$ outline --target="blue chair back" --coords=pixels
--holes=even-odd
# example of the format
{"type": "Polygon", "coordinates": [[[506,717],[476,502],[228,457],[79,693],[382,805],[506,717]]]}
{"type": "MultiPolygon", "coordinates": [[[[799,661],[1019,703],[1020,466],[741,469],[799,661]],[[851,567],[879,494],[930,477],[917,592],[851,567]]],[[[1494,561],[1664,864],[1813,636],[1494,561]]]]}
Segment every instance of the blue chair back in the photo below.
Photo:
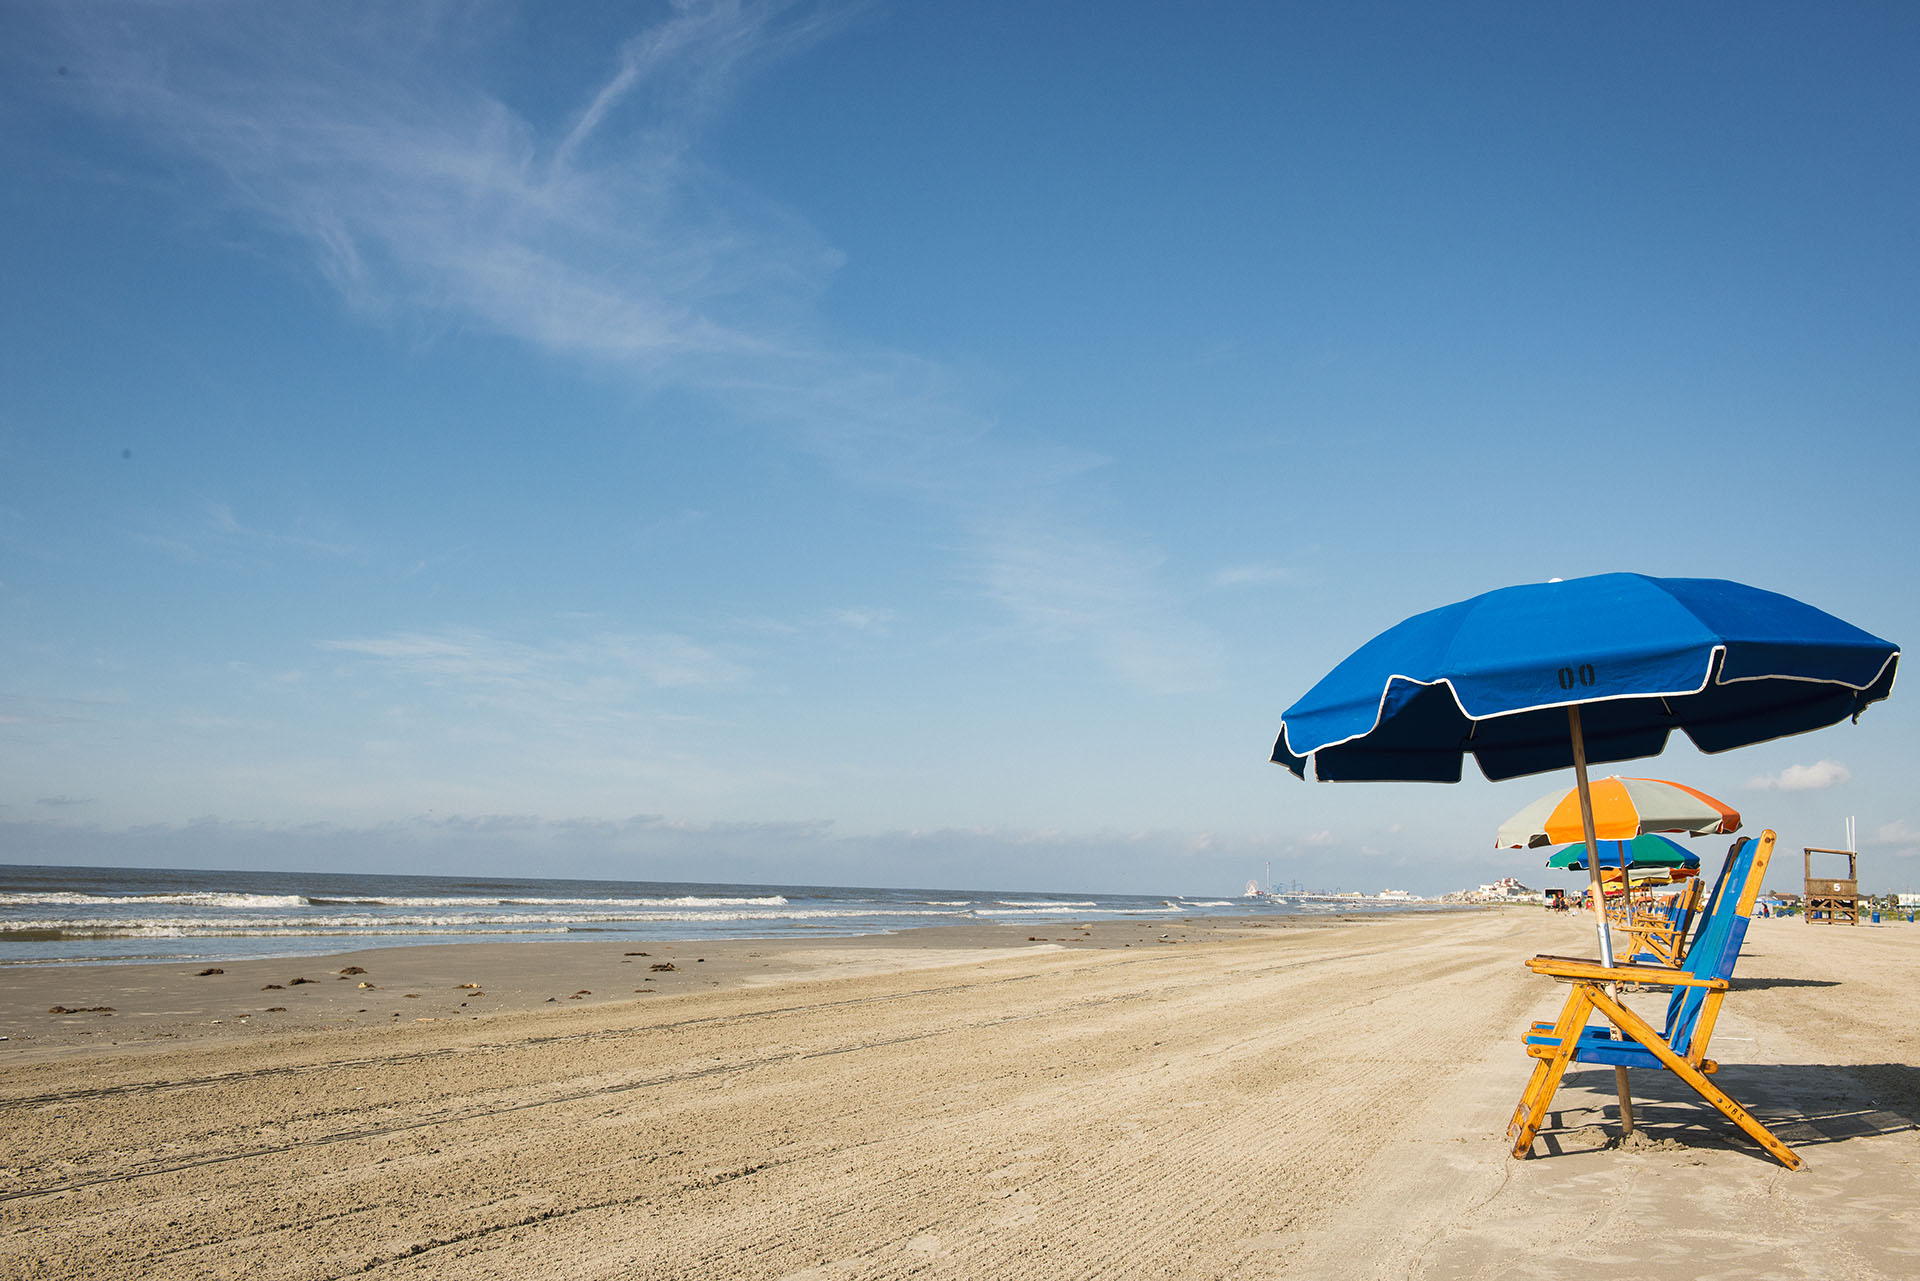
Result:
{"type": "MultiPolygon", "coordinates": [[[[1753,869],[1758,840],[1750,837],[1737,840],[1728,853],[1681,969],[1698,978],[1730,978],[1744,940],[1748,919],[1738,910],[1753,869]]],[[[1692,1035],[1709,990],[1696,987],[1676,987],[1669,1002],[1665,1040],[1681,1056],[1689,1054],[1692,1035]]]]}

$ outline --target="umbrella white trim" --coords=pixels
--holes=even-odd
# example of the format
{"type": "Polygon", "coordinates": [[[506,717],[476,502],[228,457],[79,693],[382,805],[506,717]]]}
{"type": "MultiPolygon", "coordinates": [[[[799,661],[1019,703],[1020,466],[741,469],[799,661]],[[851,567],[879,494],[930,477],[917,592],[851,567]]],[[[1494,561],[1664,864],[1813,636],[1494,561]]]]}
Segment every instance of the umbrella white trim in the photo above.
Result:
{"type": "MultiPolygon", "coordinates": [[[[1715,684],[1730,685],[1760,680],[1790,680],[1813,684],[1832,684],[1859,690],[1866,689],[1877,683],[1889,666],[1897,662],[1902,652],[1896,648],[1887,657],[1872,679],[1862,685],[1855,685],[1850,682],[1812,677],[1781,674],[1757,674],[1749,676],[1714,680],[1715,684]]],[[[1889,694],[1897,680],[1897,671],[1893,680],[1888,686],[1889,694]]]]}

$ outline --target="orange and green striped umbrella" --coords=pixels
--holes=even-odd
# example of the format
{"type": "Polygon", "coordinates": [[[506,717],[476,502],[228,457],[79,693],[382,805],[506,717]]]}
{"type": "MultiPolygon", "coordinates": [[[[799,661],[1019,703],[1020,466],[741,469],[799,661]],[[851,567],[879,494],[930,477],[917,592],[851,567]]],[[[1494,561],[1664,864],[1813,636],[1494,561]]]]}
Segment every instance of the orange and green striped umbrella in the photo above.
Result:
{"type": "MultiPolygon", "coordinates": [[[[1613,776],[1592,782],[1590,790],[1594,822],[1593,836],[1598,840],[1630,840],[1645,832],[1675,831],[1701,835],[1737,832],[1742,816],[1729,805],[1697,789],[1666,780],[1613,776]]],[[[1577,788],[1554,791],[1525,807],[1500,827],[1495,844],[1507,848],[1528,848],[1585,841],[1577,788]]]]}

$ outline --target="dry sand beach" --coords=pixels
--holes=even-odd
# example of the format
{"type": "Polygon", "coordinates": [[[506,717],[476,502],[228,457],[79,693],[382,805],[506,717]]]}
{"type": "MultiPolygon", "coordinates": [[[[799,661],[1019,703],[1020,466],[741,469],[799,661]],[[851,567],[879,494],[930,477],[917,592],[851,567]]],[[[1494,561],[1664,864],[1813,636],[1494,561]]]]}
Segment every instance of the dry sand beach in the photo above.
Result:
{"type": "Polygon", "coordinates": [[[1789,1174],[1673,1081],[1636,1072],[1643,1135],[1617,1145],[1610,1069],[1574,1071],[1532,1161],[1510,1160],[1504,1129],[1529,1067],[1518,1041],[1526,1020],[1555,1012],[1564,990],[1522,968],[1534,951],[1581,951],[1590,938],[1581,919],[1512,909],[1352,920],[1208,921],[936,930],[873,939],[620,946],[573,942],[386,949],[333,958],[175,966],[11,969],[1,973],[0,1275],[26,1277],[1005,1277],[1910,1277],[1920,1273],[1919,925],[1840,928],[1758,920],[1714,1042],[1723,1084],[1803,1154],[1807,1168],[1789,1174]]]}

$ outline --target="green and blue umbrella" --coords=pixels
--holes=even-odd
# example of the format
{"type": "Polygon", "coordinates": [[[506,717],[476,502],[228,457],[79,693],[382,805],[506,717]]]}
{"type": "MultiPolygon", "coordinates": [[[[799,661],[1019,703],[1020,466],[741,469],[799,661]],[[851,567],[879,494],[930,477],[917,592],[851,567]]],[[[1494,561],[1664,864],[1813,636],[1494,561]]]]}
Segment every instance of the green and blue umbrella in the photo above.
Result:
{"type": "MultiPolygon", "coordinates": [[[[1662,835],[1646,833],[1629,840],[1602,840],[1596,842],[1599,865],[1603,870],[1648,867],[1698,869],[1699,855],[1662,835]]],[[[1547,861],[1548,868],[1581,871],[1588,870],[1587,849],[1584,844],[1574,844],[1557,851],[1547,861]]]]}

